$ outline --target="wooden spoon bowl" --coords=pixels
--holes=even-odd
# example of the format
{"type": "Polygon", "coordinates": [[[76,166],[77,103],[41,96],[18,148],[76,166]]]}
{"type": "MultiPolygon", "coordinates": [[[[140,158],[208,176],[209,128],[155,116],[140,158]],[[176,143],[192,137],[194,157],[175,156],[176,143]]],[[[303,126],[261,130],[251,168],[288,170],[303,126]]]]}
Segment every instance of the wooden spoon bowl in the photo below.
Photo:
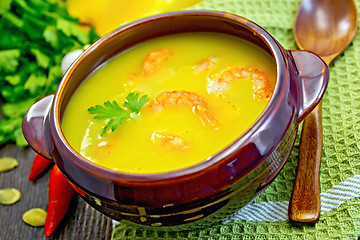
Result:
{"type": "Polygon", "coordinates": [[[295,40],[300,49],[306,49],[314,52],[322,58],[328,65],[340,54],[341,54],[350,43],[354,37],[357,29],[357,11],[355,2],[352,0],[303,0],[300,5],[297,14],[294,26],[294,34],[295,40]]]}

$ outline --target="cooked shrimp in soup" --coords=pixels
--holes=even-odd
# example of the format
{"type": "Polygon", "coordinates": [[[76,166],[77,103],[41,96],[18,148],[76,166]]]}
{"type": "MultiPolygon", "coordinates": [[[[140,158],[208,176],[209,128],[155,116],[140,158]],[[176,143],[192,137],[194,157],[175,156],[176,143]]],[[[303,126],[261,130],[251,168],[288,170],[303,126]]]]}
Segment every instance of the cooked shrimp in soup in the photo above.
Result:
{"type": "Polygon", "coordinates": [[[273,84],[268,78],[265,73],[255,68],[243,67],[231,67],[233,68],[228,68],[220,73],[221,74],[216,74],[210,77],[208,81],[208,92],[217,96],[225,96],[226,93],[229,92],[232,82],[237,81],[235,80],[249,79],[253,82],[253,87],[254,93],[253,91],[254,98],[259,99],[270,99],[274,88],[273,84]]]}

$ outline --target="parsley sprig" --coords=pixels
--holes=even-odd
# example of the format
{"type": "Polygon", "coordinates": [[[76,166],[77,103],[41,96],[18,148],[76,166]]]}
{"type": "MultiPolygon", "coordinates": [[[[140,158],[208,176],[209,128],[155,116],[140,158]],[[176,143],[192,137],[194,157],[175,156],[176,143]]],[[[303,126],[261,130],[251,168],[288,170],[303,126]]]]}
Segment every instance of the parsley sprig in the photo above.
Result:
{"type": "Polygon", "coordinates": [[[113,133],[121,123],[125,119],[131,118],[131,113],[139,114],[140,110],[146,103],[149,99],[146,94],[139,98],[139,94],[132,92],[126,98],[126,100],[123,105],[128,111],[121,108],[115,100],[111,101],[104,102],[103,106],[97,105],[94,107],[90,107],[88,110],[90,114],[95,114],[94,119],[110,119],[102,130],[100,134],[102,136],[110,130],[110,128],[113,133]]]}

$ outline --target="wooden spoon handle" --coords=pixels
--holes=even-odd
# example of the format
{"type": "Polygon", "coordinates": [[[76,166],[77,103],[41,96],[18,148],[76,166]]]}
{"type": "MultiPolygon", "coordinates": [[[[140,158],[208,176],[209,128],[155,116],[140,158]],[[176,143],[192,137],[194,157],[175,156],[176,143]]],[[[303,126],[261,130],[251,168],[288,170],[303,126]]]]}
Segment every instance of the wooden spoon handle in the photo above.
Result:
{"type": "Polygon", "coordinates": [[[323,141],[322,128],[322,104],[321,101],[318,105],[304,120],[300,141],[298,165],[293,191],[290,202],[288,214],[290,219],[294,222],[300,224],[305,224],[314,223],[318,221],[320,213],[320,192],[319,177],[321,157],[323,141]]]}

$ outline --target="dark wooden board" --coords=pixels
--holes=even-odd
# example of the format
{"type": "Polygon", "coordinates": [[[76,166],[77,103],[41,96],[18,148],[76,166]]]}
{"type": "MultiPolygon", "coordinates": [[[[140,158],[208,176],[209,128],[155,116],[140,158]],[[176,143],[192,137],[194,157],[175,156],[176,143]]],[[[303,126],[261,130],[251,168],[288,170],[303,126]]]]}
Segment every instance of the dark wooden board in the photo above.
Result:
{"type": "Polygon", "coordinates": [[[0,205],[0,240],[31,239],[62,239],[66,240],[71,239],[92,239],[97,240],[110,239],[112,227],[111,220],[91,207],[75,194],[69,210],[63,221],[58,227],[53,236],[46,238],[43,227],[35,228],[25,224],[22,220],[23,213],[32,208],[38,208],[47,209],[48,194],[48,180],[50,171],[48,171],[35,182],[29,181],[27,177],[30,171],[35,154],[33,150],[29,148],[24,148],[9,144],[0,148],[0,157],[13,157],[17,159],[19,163],[18,167],[8,172],[0,173],[0,189],[12,187],[17,189],[22,193],[20,201],[13,205],[9,206],[0,205]]]}

